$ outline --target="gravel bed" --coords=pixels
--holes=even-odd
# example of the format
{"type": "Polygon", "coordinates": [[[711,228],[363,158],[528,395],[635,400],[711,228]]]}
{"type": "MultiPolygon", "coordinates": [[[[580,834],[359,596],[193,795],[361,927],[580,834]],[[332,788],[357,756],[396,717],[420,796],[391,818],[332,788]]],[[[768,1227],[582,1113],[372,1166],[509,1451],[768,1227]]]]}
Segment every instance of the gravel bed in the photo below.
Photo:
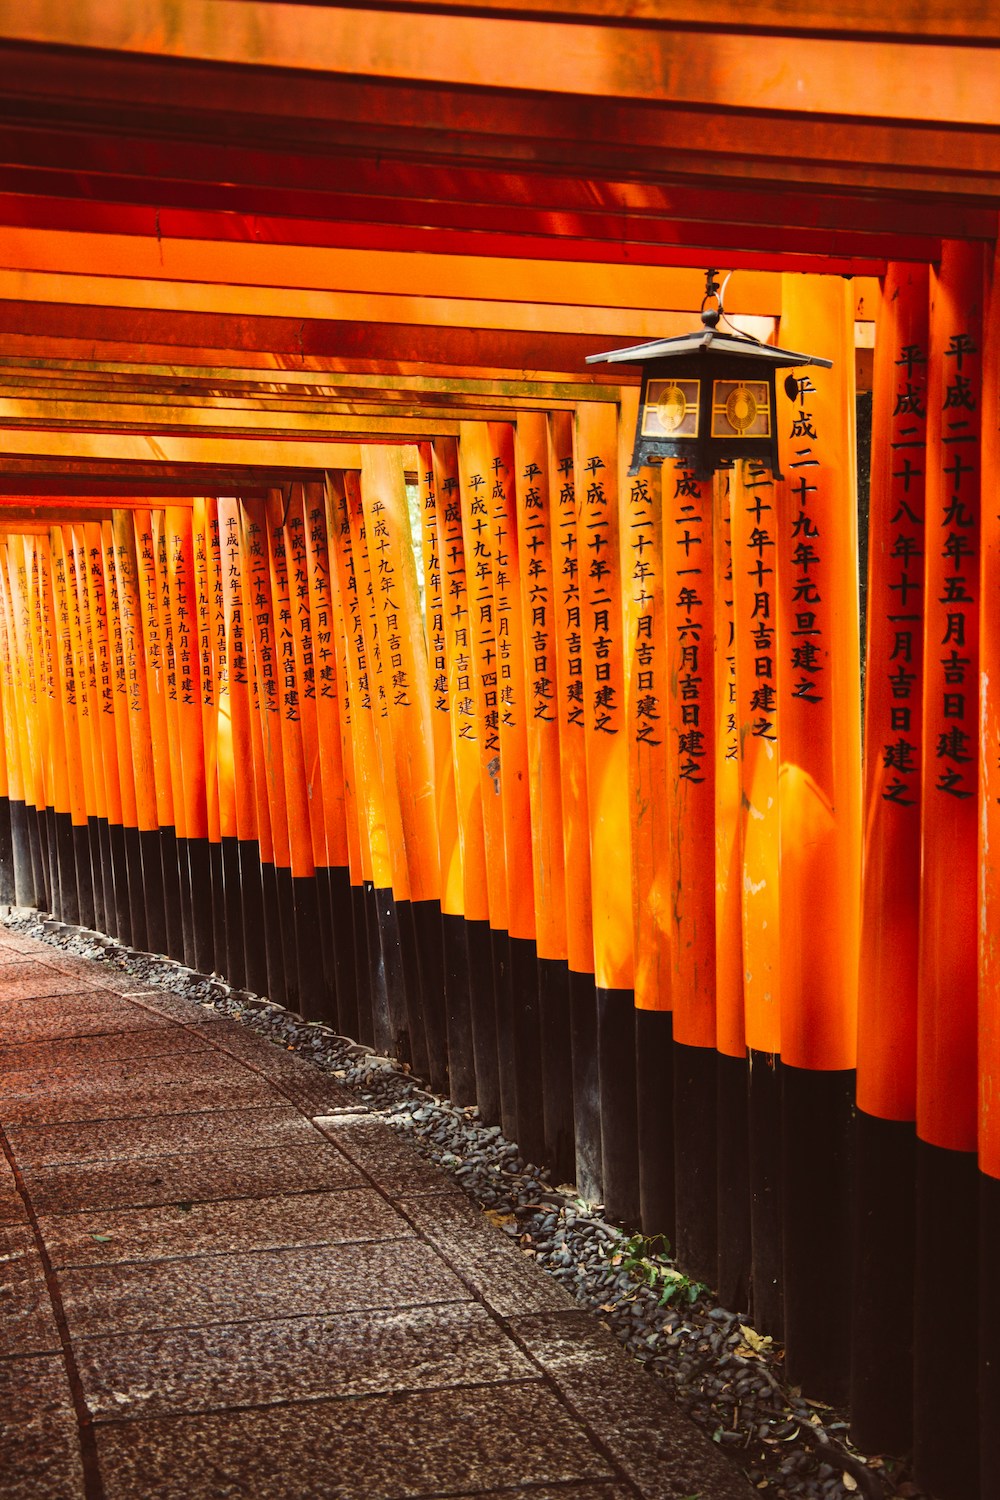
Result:
{"type": "Polygon", "coordinates": [[[578,1198],[574,1185],[552,1185],[548,1170],[526,1161],[498,1127],[481,1124],[475,1107],[461,1107],[430,1092],[406,1067],[275,1004],[165,958],[131,950],[102,935],[66,925],[37,911],[0,908],[0,919],[11,929],[43,940],[73,956],[92,958],[148,987],[162,987],[236,1019],[284,1049],[294,1050],[352,1090],[369,1112],[380,1115],[450,1176],[505,1234],[606,1324],[629,1352],[650,1371],[669,1382],[680,1407],[740,1464],[759,1493],[774,1500],[929,1499],[909,1478],[906,1463],[885,1456],[865,1459],[848,1443],[846,1414],[807,1397],[783,1379],[783,1347],[753,1330],[746,1315],[716,1306],[709,1289],[688,1280],[662,1248],[607,1219],[601,1207],[578,1198]]]}

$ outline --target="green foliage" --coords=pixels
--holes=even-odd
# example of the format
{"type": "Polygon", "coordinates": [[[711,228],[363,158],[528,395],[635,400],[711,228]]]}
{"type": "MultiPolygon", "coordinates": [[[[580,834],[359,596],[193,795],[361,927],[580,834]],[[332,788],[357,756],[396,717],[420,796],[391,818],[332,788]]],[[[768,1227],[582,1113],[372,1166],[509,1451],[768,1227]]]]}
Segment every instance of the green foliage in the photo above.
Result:
{"type": "Polygon", "coordinates": [[[669,1243],[663,1235],[646,1236],[637,1233],[619,1242],[612,1257],[612,1265],[619,1265],[638,1283],[657,1293],[659,1306],[663,1306],[674,1300],[693,1304],[702,1293],[708,1290],[705,1285],[688,1277],[669,1260],[669,1243]]]}

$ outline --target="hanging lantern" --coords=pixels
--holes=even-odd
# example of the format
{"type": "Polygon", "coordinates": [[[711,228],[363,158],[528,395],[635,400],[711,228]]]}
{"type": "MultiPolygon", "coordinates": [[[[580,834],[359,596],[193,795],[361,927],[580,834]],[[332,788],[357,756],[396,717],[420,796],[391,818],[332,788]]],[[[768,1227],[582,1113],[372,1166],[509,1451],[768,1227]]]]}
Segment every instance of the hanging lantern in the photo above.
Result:
{"type": "Polygon", "coordinates": [[[677,457],[701,479],[730,467],[737,458],[755,458],[764,462],[779,479],[775,401],[776,370],[809,365],[831,368],[832,361],[764,344],[736,330],[720,332],[717,325],[725,316],[716,270],[708,269],[701,311],[702,331],[587,357],[587,362],[642,364],[642,385],[630,476],[635,476],[643,467],[677,457]]]}

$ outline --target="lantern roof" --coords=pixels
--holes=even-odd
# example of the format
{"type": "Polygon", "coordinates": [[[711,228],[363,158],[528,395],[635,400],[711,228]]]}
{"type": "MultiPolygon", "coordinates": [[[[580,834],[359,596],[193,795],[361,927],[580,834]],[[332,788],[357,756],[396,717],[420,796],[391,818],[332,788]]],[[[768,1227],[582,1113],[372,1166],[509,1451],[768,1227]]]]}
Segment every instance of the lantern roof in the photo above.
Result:
{"type": "Polygon", "coordinates": [[[643,364],[693,355],[748,358],[766,367],[779,368],[809,365],[832,368],[832,360],[796,352],[765,344],[744,335],[723,333],[710,326],[672,338],[656,340],[625,348],[587,356],[587,364],[599,362],[643,364]]]}

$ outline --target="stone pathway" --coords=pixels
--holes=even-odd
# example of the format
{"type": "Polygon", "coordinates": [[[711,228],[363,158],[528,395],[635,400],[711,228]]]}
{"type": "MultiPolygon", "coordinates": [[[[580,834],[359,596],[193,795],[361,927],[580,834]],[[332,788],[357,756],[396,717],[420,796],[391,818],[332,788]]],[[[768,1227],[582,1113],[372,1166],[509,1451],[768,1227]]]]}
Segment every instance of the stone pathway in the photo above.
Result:
{"type": "Polygon", "coordinates": [[[590,1500],[748,1500],[746,1481],[597,1324],[488,1222],[448,1180],[336,1083],[303,1060],[180,996],[120,988],[96,965],[0,930],[0,1494],[6,1500],[188,1500],[251,1495],[265,1500],[513,1497],[590,1500]]]}

